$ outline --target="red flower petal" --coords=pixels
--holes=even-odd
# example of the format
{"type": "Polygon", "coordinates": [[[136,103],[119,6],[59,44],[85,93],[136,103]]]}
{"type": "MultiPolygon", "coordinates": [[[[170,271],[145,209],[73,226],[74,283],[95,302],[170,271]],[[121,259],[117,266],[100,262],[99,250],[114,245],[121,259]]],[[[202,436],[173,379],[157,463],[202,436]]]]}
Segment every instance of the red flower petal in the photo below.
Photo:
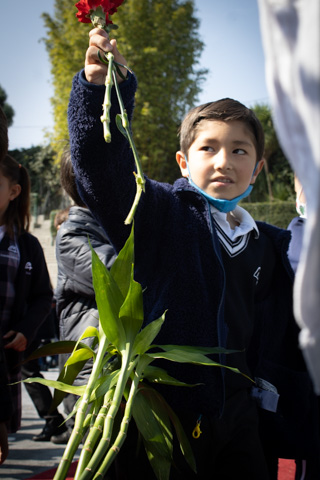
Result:
{"type": "Polygon", "coordinates": [[[100,4],[101,6],[102,1],[103,0],[87,0],[90,10],[95,10],[100,4]]]}
{"type": "Polygon", "coordinates": [[[112,22],[108,17],[116,12],[118,7],[122,4],[124,0],[81,0],[75,5],[78,9],[78,13],[77,11],[76,16],[80,22],[87,23],[91,22],[90,18],[90,14],[95,11],[97,7],[101,6],[106,16],[106,24],[111,24],[112,22]]]}

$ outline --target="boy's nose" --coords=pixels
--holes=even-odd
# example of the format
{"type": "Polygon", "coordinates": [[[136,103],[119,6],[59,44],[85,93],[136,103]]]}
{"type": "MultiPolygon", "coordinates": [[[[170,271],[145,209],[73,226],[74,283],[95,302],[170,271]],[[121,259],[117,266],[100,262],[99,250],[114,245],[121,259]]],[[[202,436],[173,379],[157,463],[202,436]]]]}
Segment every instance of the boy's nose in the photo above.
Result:
{"type": "Polygon", "coordinates": [[[227,152],[223,149],[220,149],[215,156],[215,169],[226,169],[231,168],[231,164],[229,156],[227,152]]]}

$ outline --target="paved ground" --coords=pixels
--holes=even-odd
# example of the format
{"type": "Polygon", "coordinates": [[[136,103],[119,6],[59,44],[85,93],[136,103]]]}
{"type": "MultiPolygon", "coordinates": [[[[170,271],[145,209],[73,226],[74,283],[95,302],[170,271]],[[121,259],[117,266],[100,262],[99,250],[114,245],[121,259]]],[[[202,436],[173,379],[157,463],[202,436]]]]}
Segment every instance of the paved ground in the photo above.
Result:
{"type": "MultiPolygon", "coordinates": [[[[22,428],[15,434],[9,436],[9,455],[6,461],[0,468],[0,479],[7,480],[25,480],[33,476],[49,469],[57,467],[64,451],[65,445],[56,445],[50,442],[35,442],[31,439],[33,435],[40,433],[44,425],[44,421],[39,418],[32,402],[23,384],[22,389],[22,428]]],[[[54,369],[42,373],[47,378],[56,380],[58,373],[58,369],[54,369]]]]}
{"type": "Polygon", "coordinates": [[[52,284],[54,288],[56,287],[57,271],[57,264],[55,254],[55,246],[51,236],[50,229],[50,220],[46,219],[41,215],[37,218],[37,228],[34,227],[34,222],[32,220],[30,232],[37,237],[43,249],[51,280],[52,284]]]}

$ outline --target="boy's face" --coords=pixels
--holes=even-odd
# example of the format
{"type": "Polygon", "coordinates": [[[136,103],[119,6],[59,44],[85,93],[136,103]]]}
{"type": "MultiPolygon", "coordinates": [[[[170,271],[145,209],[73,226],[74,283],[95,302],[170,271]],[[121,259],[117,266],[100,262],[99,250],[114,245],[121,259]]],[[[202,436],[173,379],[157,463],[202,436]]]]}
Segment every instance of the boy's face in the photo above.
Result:
{"type": "MultiPolygon", "coordinates": [[[[250,184],[254,183],[263,166],[264,160],[260,160],[255,171],[256,159],[256,151],[252,134],[243,122],[239,121],[202,120],[198,127],[198,133],[188,152],[188,161],[191,178],[196,185],[214,198],[230,200],[242,194],[250,184]]],[[[179,151],[176,156],[183,177],[189,176],[184,153],[179,151]]]]}

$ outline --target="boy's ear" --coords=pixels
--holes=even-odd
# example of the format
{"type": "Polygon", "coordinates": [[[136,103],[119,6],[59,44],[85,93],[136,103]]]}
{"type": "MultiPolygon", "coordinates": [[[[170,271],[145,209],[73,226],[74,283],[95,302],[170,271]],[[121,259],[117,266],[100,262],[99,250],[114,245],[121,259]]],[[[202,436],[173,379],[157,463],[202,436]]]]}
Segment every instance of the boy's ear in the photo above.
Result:
{"type": "Polygon", "coordinates": [[[20,184],[15,184],[11,186],[10,201],[14,200],[16,198],[20,195],[21,191],[21,187],[20,184]]]}
{"type": "Polygon", "coordinates": [[[265,161],[264,159],[261,159],[258,163],[256,167],[250,183],[250,184],[254,184],[256,180],[257,177],[261,171],[264,165],[265,161]]]}
{"type": "Polygon", "coordinates": [[[186,158],[185,159],[185,154],[181,151],[177,151],[176,154],[176,160],[179,166],[181,173],[183,177],[188,177],[189,175],[186,158]]]}

